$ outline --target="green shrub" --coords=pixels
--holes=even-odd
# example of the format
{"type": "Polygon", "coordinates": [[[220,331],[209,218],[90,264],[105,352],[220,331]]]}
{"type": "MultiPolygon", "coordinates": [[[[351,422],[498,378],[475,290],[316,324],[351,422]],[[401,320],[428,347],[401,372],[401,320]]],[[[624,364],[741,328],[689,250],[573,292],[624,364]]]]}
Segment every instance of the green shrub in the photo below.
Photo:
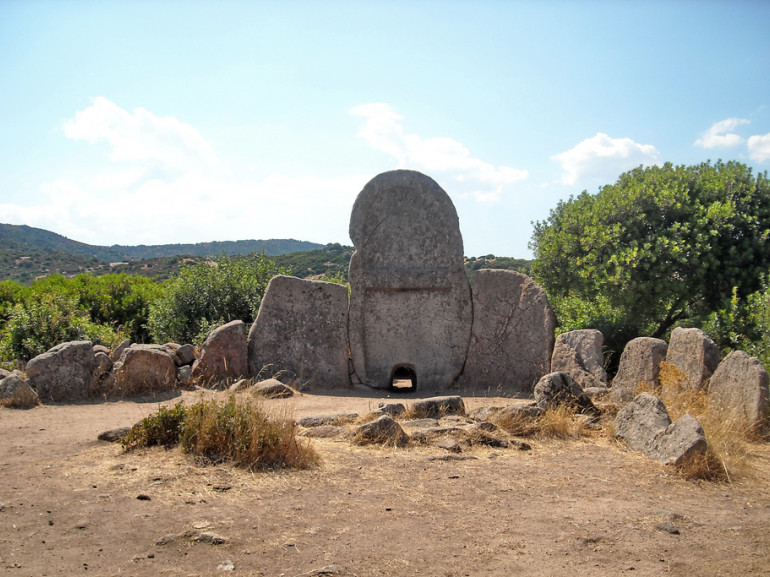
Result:
{"type": "Polygon", "coordinates": [[[241,320],[247,323],[253,322],[269,280],[275,275],[285,272],[263,254],[253,254],[247,256],[221,257],[214,262],[199,263],[183,268],[177,276],[163,284],[161,296],[151,305],[149,315],[149,331],[156,342],[171,342],[201,344],[208,330],[234,320],[241,320]]]}
{"type": "Polygon", "coordinates": [[[120,441],[127,451],[141,447],[156,446],[173,447],[179,443],[188,409],[180,402],[170,408],[161,406],[156,413],[149,415],[133,426],[129,433],[120,441]]]}

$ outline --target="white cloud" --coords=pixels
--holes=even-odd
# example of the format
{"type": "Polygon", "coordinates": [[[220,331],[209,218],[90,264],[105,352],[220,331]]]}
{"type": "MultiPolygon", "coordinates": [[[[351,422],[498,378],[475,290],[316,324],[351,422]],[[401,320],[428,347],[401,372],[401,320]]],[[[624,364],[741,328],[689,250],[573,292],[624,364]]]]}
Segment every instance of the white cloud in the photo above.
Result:
{"type": "Polygon", "coordinates": [[[607,183],[615,179],[621,173],[637,166],[656,164],[659,158],[659,153],[653,145],[636,143],[631,138],[613,138],[603,133],[597,133],[594,137],[584,140],[571,149],[551,157],[562,165],[563,174],[561,180],[563,184],[572,186],[581,182],[598,180],[607,183]]]}
{"type": "Polygon", "coordinates": [[[750,120],[739,118],[728,118],[712,125],[693,145],[708,149],[718,147],[733,147],[743,143],[743,138],[737,134],[733,132],[738,126],[742,125],[749,124],[750,120]]]}
{"type": "Polygon", "coordinates": [[[749,137],[747,144],[751,159],[757,162],[765,162],[770,160],[770,133],[762,135],[756,135],[749,137]]]}
{"type": "Polygon", "coordinates": [[[449,137],[423,138],[418,135],[406,133],[402,124],[403,118],[392,106],[382,103],[370,103],[357,106],[350,110],[351,115],[363,117],[364,121],[358,133],[371,147],[396,158],[398,168],[408,168],[425,171],[438,178],[453,178],[458,184],[458,189],[467,195],[471,195],[480,203],[494,203],[500,200],[505,187],[528,178],[528,171],[505,166],[496,166],[472,156],[469,150],[461,143],[449,137]]]}
{"type": "Polygon", "coordinates": [[[350,206],[371,176],[357,174],[326,178],[275,174],[257,180],[247,168],[241,175],[233,175],[217,158],[212,144],[195,128],[173,117],[161,118],[142,108],[130,113],[104,98],[96,98],[92,105],[64,123],[64,132],[70,138],[94,143],[103,142],[110,146],[109,156],[95,159],[96,168],[80,168],[77,175],[42,183],[35,204],[0,204],[0,221],[41,227],[90,244],[152,244],[259,238],[295,238],[320,242],[346,242],[350,206]]]}

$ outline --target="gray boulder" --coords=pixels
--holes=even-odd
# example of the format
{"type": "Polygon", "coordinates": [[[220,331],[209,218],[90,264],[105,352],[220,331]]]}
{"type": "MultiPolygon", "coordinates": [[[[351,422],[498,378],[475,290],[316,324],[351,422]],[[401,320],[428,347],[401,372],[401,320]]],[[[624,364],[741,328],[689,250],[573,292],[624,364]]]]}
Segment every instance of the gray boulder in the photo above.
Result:
{"type": "Polygon", "coordinates": [[[623,406],[635,398],[640,383],[649,388],[656,389],[660,386],[659,377],[660,364],[666,357],[668,346],[666,342],[660,339],[645,337],[640,337],[628,342],[620,358],[618,371],[612,382],[611,397],[616,404],[623,406]]]}
{"type": "Polygon", "coordinates": [[[414,402],[411,408],[411,416],[416,419],[423,418],[435,418],[447,415],[459,415],[463,416],[466,414],[464,402],[460,396],[438,396],[414,402]]]}
{"type": "Polygon", "coordinates": [[[267,398],[287,398],[294,395],[294,391],[289,387],[276,379],[268,379],[256,383],[252,390],[252,394],[267,398]]]}
{"type": "Polygon", "coordinates": [[[95,345],[93,345],[93,350],[95,354],[100,352],[105,354],[109,356],[111,354],[109,348],[103,345],[99,344],[95,345]]]}
{"type": "Polygon", "coordinates": [[[175,388],[177,369],[172,357],[161,345],[152,345],[134,344],[124,350],[119,360],[114,364],[110,379],[108,381],[108,395],[123,396],[141,393],[166,391],[175,388]]]}
{"type": "Polygon", "coordinates": [[[604,359],[602,348],[604,339],[602,333],[595,329],[581,329],[567,332],[557,336],[551,359],[551,372],[562,372],[570,375],[583,389],[607,387],[607,376],[603,365],[604,359]]]}
{"type": "Polygon", "coordinates": [[[259,313],[248,335],[248,361],[251,375],[256,377],[267,367],[272,374],[283,372],[281,377],[298,386],[307,385],[324,388],[349,387],[347,327],[348,315],[348,291],[346,286],[327,282],[305,280],[281,275],[271,279],[261,303],[259,313]]]}
{"type": "Polygon", "coordinates": [[[13,408],[30,408],[40,403],[37,393],[29,386],[28,382],[23,373],[15,369],[13,372],[7,372],[7,376],[0,380],[0,404],[13,408]]]}
{"type": "Polygon", "coordinates": [[[599,411],[577,382],[565,373],[554,372],[543,376],[538,382],[534,389],[535,401],[541,410],[545,410],[565,405],[579,413],[598,417],[599,411]]]}
{"type": "Polygon", "coordinates": [[[177,368],[177,380],[180,386],[189,386],[192,382],[192,367],[189,365],[184,365],[177,368]]]}
{"type": "Polygon", "coordinates": [[[60,344],[30,360],[26,367],[27,378],[31,387],[36,391],[41,401],[46,402],[50,401],[55,402],[76,400],[92,397],[99,393],[98,376],[98,365],[94,353],[92,343],[88,341],[73,341],[60,344]]]}
{"type": "Polygon", "coordinates": [[[102,351],[95,352],[95,358],[97,363],[96,372],[98,378],[101,378],[109,373],[113,366],[113,362],[110,356],[106,353],[102,351]]]}
{"type": "Polygon", "coordinates": [[[356,376],[362,383],[377,389],[390,389],[398,375],[409,374],[416,390],[437,391],[453,385],[462,370],[468,349],[472,319],[472,307],[469,282],[464,270],[463,247],[456,210],[449,196],[434,180],[416,171],[397,170],[378,175],[367,184],[357,197],[351,215],[349,233],[356,250],[351,259],[349,272],[350,290],[350,353],[356,376]]]}
{"type": "Polygon", "coordinates": [[[685,328],[677,327],[672,332],[666,358],[666,362],[673,365],[685,373],[688,388],[698,390],[702,389],[720,362],[720,352],[717,346],[707,334],[698,328],[685,328]]]}
{"type": "Polygon", "coordinates": [[[398,423],[388,415],[384,415],[372,421],[363,424],[356,429],[353,436],[354,441],[360,444],[384,444],[389,445],[402,446],[408,443],[409,437],[398,423]]]}
{"type": "Polygon", "coordinates": [[[180,366],[192,365],[196,358],[196,354],[194,345],[188,344],[184,344],[177,349],[175,353],[175,361],[179,367],[180,366]]]}
{"type": "Polygon", "coordinates": [[[200,355],[193,365],[192,370],[192,380],[206,386],[216,386],[248,376],[248,361],[246,335],[246,325],[240,320],[234,320],[211,331],[201,347],[200,355]]]}
{"type": "Polygon", "coordinates": [[[712,405],[720,407],[741,421],[751,430],[759,432],[767,428],[769,412],[769,380],[768,372],[757,358],[750,356],[741,350],[737,350],[732,352],[720,363],[710,379],[708,394],[712,405]]]}
{"type": "Polygon", "coordinates": [[[641,393],[618,413],[614,423],[615,436],[623,441],[633,450],[639,451],[654,460],[666,464],[680,465],[687,460],[704,454],[707,448],[705,435],[699,422],[689,414],[684,415],[673,424],[662,401],[657,397],[649,393],[641,393]]]}
{"type": "Polygon", "coordinates": [[[507,392],[531,392],[538,379],[549,372],[554,343],[555,318],[544,291],[528,276],[513,271],[485,269],[477,272],[472,281],[473,320],[469,348],[460,385],[469,388],[501,388],[507,392]]]}
{"type": "Polygon", "coordinates": [[[125,339],[116,347],[112,353],[111,357],[113,362],[117,362],[121,357],[124,351],[132,344],[130,339],[125,339]]]}

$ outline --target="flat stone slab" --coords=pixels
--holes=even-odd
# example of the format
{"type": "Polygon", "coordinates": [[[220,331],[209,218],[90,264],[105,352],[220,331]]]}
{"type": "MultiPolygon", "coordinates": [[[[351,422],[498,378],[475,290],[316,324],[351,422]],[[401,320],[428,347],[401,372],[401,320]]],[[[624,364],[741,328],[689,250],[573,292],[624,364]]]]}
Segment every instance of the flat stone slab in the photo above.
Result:
{"type": "Polygon", "coordinates": [[[303,427],[309,427],[307,428],[329,425],[336,425],[347,422],[353,421],[360,416],[356,413],[338,413],[333,414],[310,416],[304,417],[296,421],[297,424],[303,427]]]}
{"type": "Polygon", "coordinates": [[[466,413],[464,403],[461,396],[438,396],[414,402],[411,407],[411,414],[416,418],[431,418],[442,417],[446,415],[459,415],[464,416],[466,413]]]}

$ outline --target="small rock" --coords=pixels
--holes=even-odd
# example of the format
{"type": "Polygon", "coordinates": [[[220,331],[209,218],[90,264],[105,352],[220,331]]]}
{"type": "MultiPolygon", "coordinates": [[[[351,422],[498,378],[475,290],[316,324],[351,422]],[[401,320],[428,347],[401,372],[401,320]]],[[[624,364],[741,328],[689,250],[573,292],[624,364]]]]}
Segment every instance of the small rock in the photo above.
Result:
{"type": "Polygon", "coordinates": [[[294,395],[294,391],[289,387],[276,379],[269,379],[259,382],[255,385],[252,392],[256,395],[267,398],[287,398],[294,395]]]}
{"type": "Polygon", "coordinates": [[[300,426],[308,428],[317,427],[328,425],[336,425],[354,420],[360,416],[356,413],[340,413],[336,414],[311,416],[310,416],[299,419],[296,423],[300,426]]]}
{"type": "Polygon", "coordinates": [[[202,533],[192,540],[199,543],[215,545],[220,545],[226,543],[226,539],[217,535],[210,533],[204,532],[206,533],[202,533]]]}
{"type": "Polygon", "coordinates": [[[664,521],[656,525],[656,529],[663,532],[666,532],[673,535],[678,535],[681,533],[676,526],[670,521],[664,521]]]}
{"type": "Polygon", "coordinates": [[[464,403],[460,396],[439,396],[415,402],[412,406],[412,412],[415,417],[420,418],[432,418],[441,417],[445,415],[458,415],[465,416],[466,413],[464,403]]]}
{"type": "Polygon", "coordinates": [[[234,571],[235,567],[234,563],[230,560],[225,560],[218,565],[217,568],[218,571],[234,571]]]}
{"type": "Polygon", "coordinates": [[[229,389],[230,392],[237,392],[241,391],[246,390],[251,387],[252,383],[249,379],[240,379],[230,386],[229,389]]]}
{"type": "Polygon", "coordinates": [[[334,438],[342,436],[348,432],[347,428],[329,425],[324,425],[307,429],[298,433],[301,436],[313,438],[334,438]]]}
{"type": "Polygon", "coordinates": [[[152,498],[148,495],[144,494],[140,494],[136,496],[137,500],[148,501],[152,500],[150,499],[152,498]]]}
{"type": "Polygon", "coordinates": [[[436,443],[436,447],[440,448],[453,453],[458,453],[462,452],[462,449],[460,443],[452,439],[442,439],[436,443]]]}
{"type": "Polygon", "coordinates": [[[428,461],[451,461],[472,460],[476,460],[477,457],[469,455],[445,454],[447,455],[431,456],[426,459],[428,461]]]}
{"type": "Polygon", "coordinates": [[[393,417],[396,417],[402,414],[406,411],[406,406],[402,403],[380,403],[378,406],[378,410],[393,417]]]}
{"type": "Polygon", "coordinates": [[[178,535],[173,534],[169,534],[162,537],[156,541],[156,546],[164,546],[173,543],[178,540],[178,535]]]}
{"type": "Polygon", "coordinates": [[[339,576],[346,575],[347,571],[344,567],[337,565],[331,565],[318,569],[312,570],[304,574],[309,577],[339,576]]]}
{"type": "Polygon", "coordinates": [[[408,443],[409,437],[404,431],[400,425],[388,415],[384,415],[377,419],[363,424],[356,429],[354,436],[354,440],[361,444],[392,444],[398,446],[402,446],[408,443]]]}
{"type": "Polygon", "coordinates": [[[119,441],[129,433],[131,429],[130,427],[121,427],[109,430],[103,432],[98,435],[97,439],[101,441],[111,442],[115,442],[119,441]]]}

